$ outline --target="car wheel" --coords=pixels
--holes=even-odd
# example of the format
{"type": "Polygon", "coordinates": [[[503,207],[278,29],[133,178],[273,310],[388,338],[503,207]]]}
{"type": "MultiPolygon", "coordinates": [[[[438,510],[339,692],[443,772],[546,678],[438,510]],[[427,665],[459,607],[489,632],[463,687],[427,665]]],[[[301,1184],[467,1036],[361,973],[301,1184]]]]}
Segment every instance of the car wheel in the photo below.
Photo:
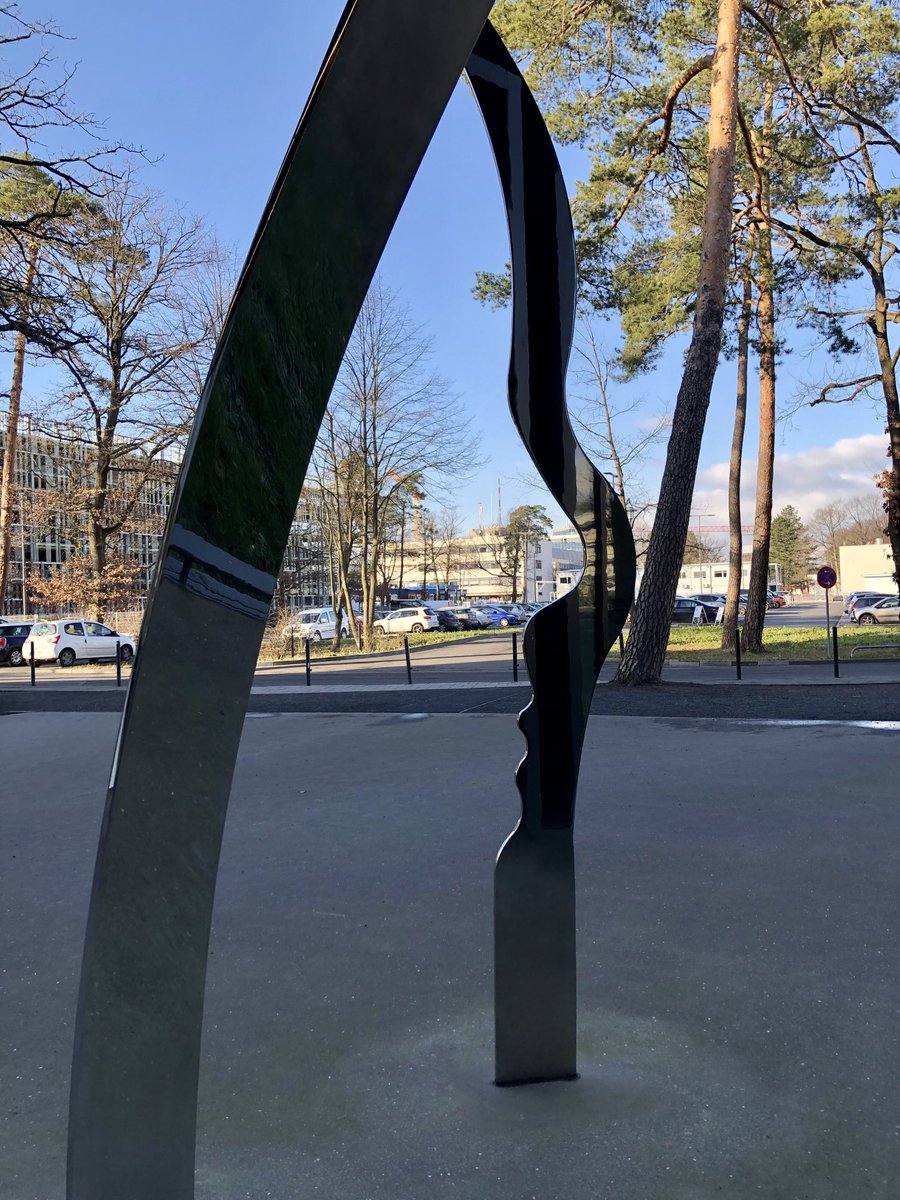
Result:
{"type": "Polygon", "coordinates": [[[421,633],[425,630],[422,624],[417,622],[411,626],[411,633],[421,633]]]}
{"type": "Polygon", "coordinates": [[[313,632],[312,639],[315,642],[321,642],[321,634],[318,630],[313,632]]]}
{"type": "Polygon", "coordinates": [[[131,647],[127,645],[123,645],[120,649],[120,659],[121,663],[125,664],[130,663],[134,656],[134,653],[131,647]]]}
{"type": "Polygon", "coordinates": [[[508,619],[504,617],[499,622],[500,627],[508,627],[510,623],[508,619]]]}
{"type": "Polygon", "coordinates": [[[70,647],[66,647],[58,654],[58,663],[60,667],[68,668],[74,665],[76,661],[76,652],[70,647]]]}
{"type": "Polygon", "coordinates": [[[8,657],[8,664],[13,667],[21,666],[25,662],[20,648],[14,648],[10,650],[8,657]]]}
{"type": "Polygon", "coordinates": [[[874,625],[878,623],[876,618],[871,614],[864,614],[859,617],[858,622],[861,625],[874,625]]]}
{"type": "Polygon", "coordinates": [[[379,625],[375,625],[374,628],[374,633],[378,636],[385,636],[385,628],[379,625]]]}

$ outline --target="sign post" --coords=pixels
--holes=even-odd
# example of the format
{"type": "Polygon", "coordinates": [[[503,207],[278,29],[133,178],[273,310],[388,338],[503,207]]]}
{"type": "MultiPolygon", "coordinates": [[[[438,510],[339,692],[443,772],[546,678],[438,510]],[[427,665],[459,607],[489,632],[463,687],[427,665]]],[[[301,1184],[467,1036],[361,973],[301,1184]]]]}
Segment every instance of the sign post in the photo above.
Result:
{"type": "Polygon", "coordinates": [[[837,581],[837,575],[833,567],[826,565],[819,568],[816,578],[819,586],[825,590],[826,612],[826,631],[830,630],[830,608],[829,597],[830,589],[834,587],[837,581]]]}

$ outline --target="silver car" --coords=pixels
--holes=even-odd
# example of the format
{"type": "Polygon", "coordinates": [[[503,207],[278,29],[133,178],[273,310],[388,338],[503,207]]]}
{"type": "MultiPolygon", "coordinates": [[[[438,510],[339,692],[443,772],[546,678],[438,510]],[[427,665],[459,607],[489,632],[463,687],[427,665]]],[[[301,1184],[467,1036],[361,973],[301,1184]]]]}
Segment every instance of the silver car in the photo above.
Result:
{"type": "Polygon", "coordinates": [[[858,609],[851,608],[850,615],[850,620],[862,625],[870,625],[894,623],[900,623],[900,596],[889,596],[858,609]]]}

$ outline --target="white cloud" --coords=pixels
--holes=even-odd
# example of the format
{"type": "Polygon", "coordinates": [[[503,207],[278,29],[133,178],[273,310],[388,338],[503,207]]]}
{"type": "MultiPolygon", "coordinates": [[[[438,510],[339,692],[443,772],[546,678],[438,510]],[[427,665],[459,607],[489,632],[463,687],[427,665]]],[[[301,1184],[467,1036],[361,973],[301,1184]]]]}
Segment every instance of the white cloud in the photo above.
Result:
{"type": "MultiPolygon", "coordinates": [[[[886,468],[887,438],[876,434],[867,434],[856,438],[843,438],[829,446],[819,446],[791,454],[775,454],[773,511],[777,513],[789,503],[795,506],[803,519],[808,519],[815,510],[831,502],[874,491],[873,476],[886,468]]],[[[695,489],[695,505],[698,511],[710,511],[727,521],[727,495],[729,464],[722,461],[699,472],[695,489]]],[[[756,479],[756,459],[743,461],[741,494],[744,524],[752,523],[755,503],[756,479]]]]}
{"type": "Polygon", "coordinates": [[[661,414],[659,415],[646,417],[639,419],[635,422],[635,427],[639,430],[645,432],[668,430],[672,425],[672,416],[669,414],[661,414]]]}

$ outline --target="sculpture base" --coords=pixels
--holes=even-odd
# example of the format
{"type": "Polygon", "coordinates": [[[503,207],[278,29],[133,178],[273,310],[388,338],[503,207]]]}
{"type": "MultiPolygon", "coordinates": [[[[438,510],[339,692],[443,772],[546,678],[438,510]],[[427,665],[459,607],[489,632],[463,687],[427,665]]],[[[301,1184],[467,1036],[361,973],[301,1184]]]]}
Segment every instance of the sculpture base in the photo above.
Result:
{"type": "Polygon", "coordinates": [[[518,1085],[576,1078],[576,949],[574,848],[571,831],[531,831],[520,825],[502,846],[495,869],[494,921],[495,978],[495,1082],[499,1085],[518,1085]]]}

